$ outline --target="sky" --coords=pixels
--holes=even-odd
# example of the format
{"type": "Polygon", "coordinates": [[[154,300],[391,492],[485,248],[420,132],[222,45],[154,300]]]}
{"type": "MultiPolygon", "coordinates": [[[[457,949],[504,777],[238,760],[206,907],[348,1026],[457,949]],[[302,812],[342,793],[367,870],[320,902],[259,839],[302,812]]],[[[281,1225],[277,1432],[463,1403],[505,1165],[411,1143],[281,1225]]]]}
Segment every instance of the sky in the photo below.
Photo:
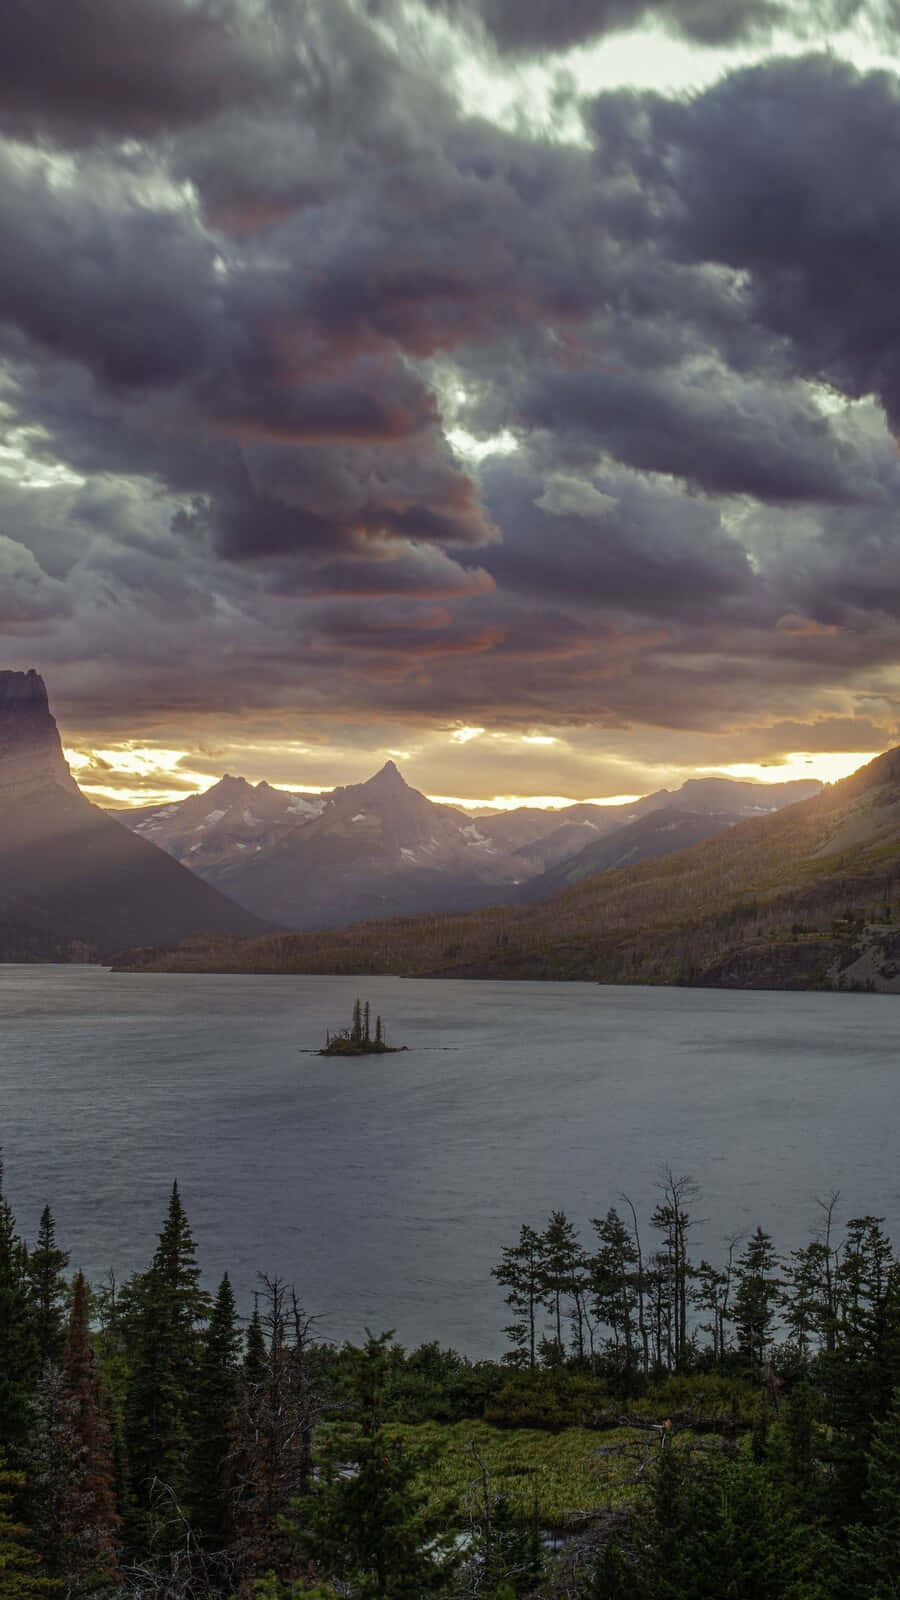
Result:
{"type": "Polygon", "coordinates": [[[77,779],[91,796],[113,805],[179,797],[230,773],[309,790],[363,780],[390,758],[420,790],[471,804],[616,799],[674,786],[695,773],[836,779],[900,739],[900,78],[900,0],[235,0],[35,0],[0,12],[0,665],[42,672],[77,779]]]}

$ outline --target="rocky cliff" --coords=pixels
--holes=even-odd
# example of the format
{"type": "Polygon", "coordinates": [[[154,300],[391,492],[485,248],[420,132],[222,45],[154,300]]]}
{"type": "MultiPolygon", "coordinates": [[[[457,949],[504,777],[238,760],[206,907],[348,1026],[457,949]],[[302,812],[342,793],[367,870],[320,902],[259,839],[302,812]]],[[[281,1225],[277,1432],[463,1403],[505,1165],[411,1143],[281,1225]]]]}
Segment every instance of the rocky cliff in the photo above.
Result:
{"type": "Polygon", "coordinates": [[[46,688],[43,679],[33,668],[26,671],[0,670],[0,791],[9,795],[16,791],[24,795],[30,789],[52,784],[75,794],[78,790],[64,757],[56,722],[50,710],[46,688]]]}

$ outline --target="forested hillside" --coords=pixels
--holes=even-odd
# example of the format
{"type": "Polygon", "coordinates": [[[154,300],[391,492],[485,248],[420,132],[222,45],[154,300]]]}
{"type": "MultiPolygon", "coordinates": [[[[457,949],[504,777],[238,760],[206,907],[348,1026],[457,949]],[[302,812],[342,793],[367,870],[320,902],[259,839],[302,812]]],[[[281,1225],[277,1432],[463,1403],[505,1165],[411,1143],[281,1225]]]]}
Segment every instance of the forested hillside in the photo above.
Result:
{"type": "Polygon", "coordinates": [[[173,953],[143,951],[126,963],[172,970],[374,973],[432,976],[588,979],[610,982],[693,983],[745,987],[814,988],[841,986],[900,988],[900,926],[894,927],[900,836],[900,750],[893,750],[812,798],[777,813],[747,821],[688,850],[634,867],[593,875],[543,903],[523,908],[496,908],[461,916],[403,918],[362,924],[337,932],[296,934],[250,941],[191,942],[173,953]]]}

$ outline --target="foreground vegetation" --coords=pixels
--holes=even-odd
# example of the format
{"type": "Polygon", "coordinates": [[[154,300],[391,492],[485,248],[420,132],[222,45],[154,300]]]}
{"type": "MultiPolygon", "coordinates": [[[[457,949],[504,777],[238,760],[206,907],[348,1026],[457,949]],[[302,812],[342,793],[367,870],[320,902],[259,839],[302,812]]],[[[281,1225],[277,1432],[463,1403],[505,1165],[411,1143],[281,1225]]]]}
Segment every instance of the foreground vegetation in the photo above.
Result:
{"type": "Polygon", "coordinates": [[[900,751],[893,751],[818,795],[777,813],[744,822],[695,847],[635,867],[595,874],[540,905],[501,907],[460,915],[405,917],[324,932],[288,934],[251,940],[192,940],[173,951],[131,952],[123,965],[157,970],[360,974],[387,973],[416,976],[588,979],[618,983],[687,983],[720,986],[797,989],[900,987],[900,928],[895,928],[895,888],[900,862],[900,751]]]}
{"type": "Polygon", "coordinates": [[[561,1211],[540,1228],[526,1222],[493,1268],[509,1314],[503,1359],[478,1363],[431,1343],[407,1354],[387,1333],[340,1348],[322,1341],[290,1284],[262,1275],[250,1319],[239,1318],[227,1275],[213,1298],[202,1289],[194,1242],[176,1185],[148,1268],[123,1284],[70,1279],[49,1208],[26,1249],[7,1201],[0,1203],[0,1598],[258,1596],[263,1600],[527,1600],[886,1600],[900,1589],[900,1267],[878,1217],[838,1219],[838,1196],[825,1200],[810,1243],[783,1259],[764,1230],[730,1240],[718,1264],[691,1257],[695,1185],[666,1171],[652,1215],[642,1223],[627,1198],[592,1221],[589,1243],[561,1211]]]}

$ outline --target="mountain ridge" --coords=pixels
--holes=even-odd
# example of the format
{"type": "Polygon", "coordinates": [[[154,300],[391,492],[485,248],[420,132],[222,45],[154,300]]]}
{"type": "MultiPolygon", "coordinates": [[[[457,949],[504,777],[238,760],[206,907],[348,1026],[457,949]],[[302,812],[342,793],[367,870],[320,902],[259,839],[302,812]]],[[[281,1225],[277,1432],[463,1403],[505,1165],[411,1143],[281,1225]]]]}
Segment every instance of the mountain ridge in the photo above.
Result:
{"type": "Polygon", "coordinates": [[[162,960],[163,970],[383,973],[414,976],[582,979],[619,983],[665,983],[730,987],[818,988],[861,987],[900,993],[900,884],[900,746],[818,794],[769,815],[747,819],[701,843],[659,859],[590,876],[544,902],[526,907],[494,907],[465,916],[410,917],[364,924],[335,933],[299,933],[240,944],[186,947],[162,960]]]}
{"type": "MultiPolygon", "coordinates": [[[[368,779],[321,794],[281,790],[226,775],[204,793],[164,806],[115,815],[257,915],[287,927],[306,929],[345,926],[363,919],[431,912],[460,912],[536,896],[527,886],[550,872],[545,895],[557,886],[551,873],[591,843],[678,800],[665,789],[625,805],[607,807],[581,802],[554,812],[530,808],[477,817],[445,803],[433,801],[409,784],[392,759],[368,779]]],[[[685,838],[678,840],[650,827],[628,840],[633,855],[652,854],[715,831],[744,814],[821,787],[811,780],[771,787],[727,779],[693,780],[694,822],[682,821],[685,838]],[[700,811],[708,792],[717,800],[706,824],[700,811]]]]}

